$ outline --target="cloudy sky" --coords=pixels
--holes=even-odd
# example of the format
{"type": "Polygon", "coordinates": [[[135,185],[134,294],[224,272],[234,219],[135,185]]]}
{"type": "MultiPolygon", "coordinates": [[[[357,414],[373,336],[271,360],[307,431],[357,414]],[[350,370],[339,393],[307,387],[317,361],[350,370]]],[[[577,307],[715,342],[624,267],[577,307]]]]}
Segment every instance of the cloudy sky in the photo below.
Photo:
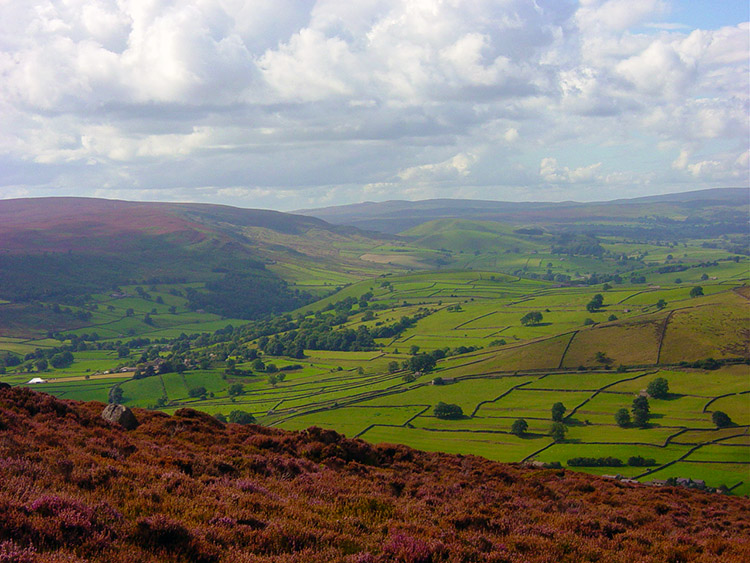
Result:
{"type": "Polygon", "coordinates": [[[289,210],[364,201],[460,197],[502,200],[588,201],[717,187],[748,186],[750,31],[747,0],[253,0],[0,0],[0,198],[76,195],[138,200],[194,201],[289,210]]]}

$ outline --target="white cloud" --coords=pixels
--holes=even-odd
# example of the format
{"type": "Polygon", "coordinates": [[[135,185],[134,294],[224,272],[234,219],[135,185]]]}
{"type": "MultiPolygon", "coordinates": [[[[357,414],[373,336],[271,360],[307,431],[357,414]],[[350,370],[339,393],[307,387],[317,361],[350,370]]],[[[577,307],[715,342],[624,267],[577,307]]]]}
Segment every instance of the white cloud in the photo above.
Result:
{"type": "Polygon", "coordinates": [[[539,173],[544,182],[552,184],[566,184],[587,183],[599,179],[597,173],[602,166],[601,162],[596,163],[586,166],[579,167],[574,169],[559,166],[557,160],[551,157],[542,158],[540,165],[539,173]]]}
{"type": "Polygon", "coordinates": [[[5,0],[0,21],[0,190],[17,194],[17,186],[43,193],[120,193],[230,202],[272,202],[293,209],[295,194],[307,202],[323,196],[356,200],[366,194],[383,199],[422,194],[539,197],[591,197],[586,187],[596,184],[612,193],[626,185],[652,186],[658,192],[690,179],[695,187],[746,181],[750,104],[747,86],[750,27],[745,23],[714,30],[693,30],[653,22],[669,14],[669,3],[657,0],[582,0],[577,4],[547,0],[443,0],[315,0],[80,0],[28,2],[5,0]],[[580,144],[595,164],[561,167],[580,144]]]}

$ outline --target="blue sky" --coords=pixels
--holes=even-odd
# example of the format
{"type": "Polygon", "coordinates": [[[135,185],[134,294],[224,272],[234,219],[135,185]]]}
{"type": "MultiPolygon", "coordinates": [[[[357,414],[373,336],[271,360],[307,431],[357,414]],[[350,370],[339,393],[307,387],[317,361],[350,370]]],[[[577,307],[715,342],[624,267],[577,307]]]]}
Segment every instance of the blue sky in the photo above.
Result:
{"type": "Polygon", "coordinates": [[[740,22],[747,21],[750,16],[750,3],[746,0],[719,0],[715,1],[697,0],[682,0],[674,3],[669,19],[685,25],[690,29],[717,29],[724,26],[733,26],[740,22]]]}
{"type": "Polygon", "coordinates": [[[37,1],[6,0],[0,22],[0,198],[76,195],[137,200],[194,201],[289,210],[373,200],[460,197],[518,201],[603,200],[706,188],[748,186],[750,93],[748,3],[653,0],[442,0],[250,0],[246,2],[199,0],[113,0],[37,1]]]}

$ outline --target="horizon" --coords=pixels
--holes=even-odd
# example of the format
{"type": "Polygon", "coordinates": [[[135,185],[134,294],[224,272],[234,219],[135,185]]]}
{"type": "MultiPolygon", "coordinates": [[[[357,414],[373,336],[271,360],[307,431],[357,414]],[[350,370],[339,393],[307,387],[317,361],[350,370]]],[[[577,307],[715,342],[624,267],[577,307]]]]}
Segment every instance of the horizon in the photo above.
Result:
{"type": "Polygon", "coordinates": [[[729,0],[716,5],[686,0],[597,0],[478,2],[470,4],[383,0],[365,5],[345,5],[334,0],[266,2],[230,6],[218,1],[144,4],[107,2],[37,5],[11,0],[0,28],[0,102],[3,118],[0,139],[0,198],[79,196],[142,201],[211,203],[287,211],[370,201],[456,198],[517,202],[607,201],[747,184],[750,176],[750,64],[750,7],[745,1],[729,0]]]}
{"type": "MultiPolygon", "coordinates": [[[[0,198],[0,206],[3,202],[48,199],[83,199],[126,203],[165,204],[211,205],[231,207],[239,209],[269,211],[290,214],[300,214],[304,212],[318,211],[342,207],[347,207],[363,205],[374,205],[394,203],[416,203],[432,201],[456,201],[527,204],[573,204],[577,205],[604,204],[616,202],[683,194],[695,194],[704,192],[734,190],[743,190],[747,188],[730,186],[729,187],[709,188],[640,196],[601,200],[564,200],[554,201],[532,200],[520,200],[516,201],[495,199],[463,198],[452,198],[448,197],[404,200],[405,199],[390,199],[375,201],[368,200],[337,205],[286,210],[264,207],[247,207],[230,203],[215,203],[203,201],[135,200],[79,195],[51,195],[27,196],[11,198],[0,198]]],[[[750,205],[750,192],[748,192],[748,202],[750,205]]]]}

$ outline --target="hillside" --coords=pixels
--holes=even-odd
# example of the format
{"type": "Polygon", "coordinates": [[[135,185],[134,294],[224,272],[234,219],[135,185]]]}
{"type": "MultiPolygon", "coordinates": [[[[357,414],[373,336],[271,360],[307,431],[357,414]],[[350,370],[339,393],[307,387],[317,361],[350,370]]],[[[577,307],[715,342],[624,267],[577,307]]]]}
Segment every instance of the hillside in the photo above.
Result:
{"type": "Polygon", "coordinates": [[[673,487],[645,487],[559,470],[546,470],[498,464],[476,457],[426,453],[394,445],[373,446],[319,429],[293,433],[253,426],[225,425],[204,414],[184,408],[172,416],[135,409],[140,425],[134,432],[110,425],[99,417],[104,404],[63,401],[24,389],[0,389],[0,560],[18,562],[130,561],[203,562],[466,562],[580,562],[747,561],[750,556],[750,501],[673,487]]]}
{"type": "MultiPolygon", "coordinates": [[[[291,287],[311,264],[319,271],[372,270],[375,266],[338,251],[338,246],[371,248],[389,237],[375,237],[352,228],[330,225],[319,219],[264,210],[242,209],[217,205],[128,202],[85,198],[37,198],[0,201],[0,297],[19,304],[41,301],[75,305],[85,305],[91,293],[120,291],[119,286],[162,283],[177,284],[173,289],[187,294],[193,310],[202,309],[228,317],[252,318],[265,314],[291,310],[310,300],[321,288],[315,286],[291,287]]],[[[14,318],[23,317],[23,312],[13,311],[14,318]]]]}
{"type": "Polygon", "coordinates": [[[671,238],[683,236],[696,237],[747,232],[747,209],[749,201],[747,188],[727,188],[593,203],[566,202],[554,203],[485,201],[452,199],[440,199],[417,201],[398,201],[374,202],[295,211],[297,213],[323,219],[331,223],[390,233],[399,233],[435,219],[462,219],[482,221],[495,221],[517,225],[549,225],[559,228],[583,230],[600,234],[614,234],[671,238]]]}

